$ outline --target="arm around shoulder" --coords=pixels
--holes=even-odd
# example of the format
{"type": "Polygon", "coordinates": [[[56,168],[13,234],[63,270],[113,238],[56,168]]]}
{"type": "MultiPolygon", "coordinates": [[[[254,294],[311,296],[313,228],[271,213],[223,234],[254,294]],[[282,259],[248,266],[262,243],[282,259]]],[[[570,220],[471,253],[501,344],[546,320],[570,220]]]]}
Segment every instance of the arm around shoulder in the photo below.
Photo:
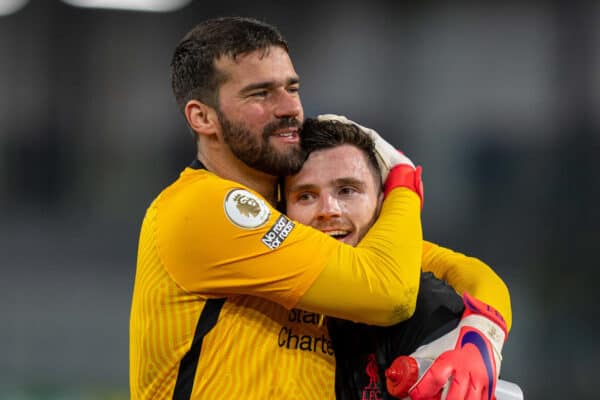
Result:
{"type": "Polygon", "coordinates": [[[420,219],[420,198],[413,192],[402,187],[391,192],[383,205],[381,216],[358,246],[354,248],[348,245],[342,244],[312,285],[301,298],[297,306],[329,315],[354,321],[377,325],[391,325],[410,318],[414,312],[419,285],[422,248],[422,233],[420,219]]]}
{"type": "Polygon", "coordinates": [[[432,273],[437,277],[444,280],[460,294],[467,293],[497,310],[503,317],[509,331],[512,324],[512,311],[509,291],[507,285],[494,270],[480,259],[463,254],[424,240],[423,249],[423,271],[432,273]]]}

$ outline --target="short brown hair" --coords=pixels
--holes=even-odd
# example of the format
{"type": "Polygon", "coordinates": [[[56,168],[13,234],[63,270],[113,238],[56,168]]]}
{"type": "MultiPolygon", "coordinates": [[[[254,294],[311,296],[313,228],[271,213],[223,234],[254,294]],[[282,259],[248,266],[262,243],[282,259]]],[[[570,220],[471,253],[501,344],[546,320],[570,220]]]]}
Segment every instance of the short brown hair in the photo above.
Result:
{"type": "Polygon", "coordinates": [[[288,51],[287,43],[277,28],[266,23],[252,18],[236,17],[225,17],[207,20],[201,23],[188,32],[176,47],[170,66],[171,86],[178,105],[181,111],[189,100],[196,99],[218,109],[218,89],[227,77],[215,68],[215,61],[224,56],[229,56],[235,59],[238,55],[258,50],[268,51],[269,46],[278,46],[288,51]]]}
{"type": "Polygon", "coordinates": [[[363,151],[367,157],[371,169],[378,181],[381,185],[381,171],[375,153],[375,146],[372,139],[355,125],[342,123],[338,121],[321,121],[311,118],[307,118],[303,125],[301,135],[301,142],[303,150],[306,152],[307,156],[314,151],[337,147],[346,144],[354,146],[363,151]]]}

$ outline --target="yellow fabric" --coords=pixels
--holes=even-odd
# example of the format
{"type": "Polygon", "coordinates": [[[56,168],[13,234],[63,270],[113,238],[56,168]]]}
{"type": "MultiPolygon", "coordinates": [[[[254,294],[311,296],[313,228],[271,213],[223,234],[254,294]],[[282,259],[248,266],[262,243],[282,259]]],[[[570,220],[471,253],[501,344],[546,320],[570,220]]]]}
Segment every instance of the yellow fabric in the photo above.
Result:
{"type": "Polygon", "coordinates": [[[175,183],[163,191],[148,209],[141,228],[130,322],[130,388],[132,400],[172,398],[181,359],[190,349],[196,326],[207,299],[227,297],[216,324],[204,338],[194,380],[192,398],[249,398],[334,399],[334,360],[327,331],[318,322],[319,314],[361,297],[370,305],[351,314],[354,319],[370,322],[372,308],[383,308],[381,319],[390,323],[411,313],[402,304],[415,304],[421,252],[421,235],[418,197],[406,189],[395,189],[386,201],[380,220],[357,249],[352,248],[298,222],[285,236],[279,236],[279,246],[271,249],[262,241],[281,220],[281,214],[267,205],[270,215],[264,224],[253,228],[240,228],[225,211],[224,200],[232,189],[240,188],[240,184],[222,179],[207,171],[186,169],[175,183]],[[339,299],[313,290],[307,298],[304,294],[322,272],[344,284],[367,280],[368,290],[339,293],[339,299]],[[398,235],[398,226],[405,223],[413,224],[415,232],[398,235]],[[301,298],[309,312],[292,309],[301,298]],[[403,259],[409,260],[397,271],[393,268],[403,259]]]}
{"type": "Polygon", "coordinates": [[[320,307],[320,312],[341,318],[379,325],[391,325],[410,318],[414,312],[420,276],[422,237],[420,218],[414,210],[420,208],[420,200],[416,194],[404,188],[399,188],[391,191],[383,205],[381,216],[360,243],[354,248],[346,246],[339,249],[341,263],[330,262],[300,301],[298,307],[311,309],[316,304],[325,302],[328,308],[320,307]],[[392,264],[394,259],[400,261],[400,268],[394,268],[392,264]],[[395,228],[397,232],[393,235],[387,234],[395,228]]]}
{"type": "Polygon", "coordinates": [[[424,272],[431,272],[438,278],[446,281],[461,295],[465,292],[495,308],[504,318],[509,331],[512,325],[512,312],[509,292],[505,283],[489,266],[480,260],[451,250],[430,242],[424,241],[423,246],[422,267],[424,272]]]}

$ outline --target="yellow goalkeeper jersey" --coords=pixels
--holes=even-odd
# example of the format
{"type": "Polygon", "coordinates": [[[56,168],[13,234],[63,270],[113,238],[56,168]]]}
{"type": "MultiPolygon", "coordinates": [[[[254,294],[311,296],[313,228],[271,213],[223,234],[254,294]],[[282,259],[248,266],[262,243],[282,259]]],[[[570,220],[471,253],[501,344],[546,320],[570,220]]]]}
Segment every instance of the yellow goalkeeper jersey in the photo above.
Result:
{"type": "MultiPolygon", "coordinates": [[[[333,254],[350,267],[338,269],[340,274],[356,274],[360,271],[346,253],[348,246],[310,228],[290,220],[268,205],[259,195],[235,182],[224,180],[205,170],[187,168],[176,182],[160,194],[148,209],[141,229],[130,323],[130,390],[132,399],[264,399],[334,399],[334,357],[330,339],[318,313],[304,311],[293,308],[322,271],[333,254]]],[[[479,294],[487,297],[488,303],[501,311],[511,308],[507,296],[494,290],[503,282],[488,268],[489,275],[479,274],[481,262],[427,242],[423,248],[423,268],[444,279],[460,291],[480,287],[484,288],[479,294]],[[477,273],[477,277],[462,278],[477,273]]],[[[408,281],[418,281],[420,274],[418,267],[402,272],[408,281]]],[[[406,247],[406,258],[414,258],[417,251],[420,264],[421,248],[406,247]]],[[[358,292],[352,294],[367,304],[374,293],[358,292]]],[[[388,241],[380,228],[377,239],[388,241]]],[[[365,239],[359,246],[370,246],[365,239]]],[[[418,212],[417,198],[414,209],[418,212]]]]}
{"type": "MultiPolygon", "coordinates": [[[[392,269],[389,265],[373,271],[363,268],[366,259],[374,260],[379,254],[372,249],[353,248],[311,228],[292,221],[273,208],[257,194],[235,182],[223,179],[206,170],[186,168],[176,182],[162,192],[147,210],[141,229],[130,321],[130,390],[132,399],[168,399],[241,398],[334,399],[334,360],[330,340],[317,314],[292,309],[325,268],[332,265],[336,278],[357,284],[371,274],[390,274],[391,278],[404,277],[410,290],[400,294],[399,307],[392,307],[396,317],[407,318],[413,311],[403,303],[416,302],[421,254],[421,236],[417,195],[401,188],[395,195],[407,200],[395,201],[397,214],[407,215],[407,238],[398,241],[398,229],[390,229],[393,221],[382,222],[372,240],[364,239],[364,248],[381,241],[385,249],[382,253],[395,252],[397,258],[409,258],[405,271],[392,269]],[[385,240],[392,235],[395,240],[385,240]]],[[[378,284],[374,281],[363,294],[366,306],[385,296],[377,295],[388,290],[385,279],[378,284]]],[[[383,256],[381,262],[386,263],[391,257],[383,256]]]]}

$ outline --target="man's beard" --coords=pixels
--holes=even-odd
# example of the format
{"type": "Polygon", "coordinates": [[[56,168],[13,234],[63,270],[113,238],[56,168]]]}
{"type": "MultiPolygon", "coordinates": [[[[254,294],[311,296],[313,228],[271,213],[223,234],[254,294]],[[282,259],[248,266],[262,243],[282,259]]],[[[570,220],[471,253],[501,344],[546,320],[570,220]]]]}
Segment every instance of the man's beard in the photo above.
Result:
{"type": "Polygon", "coordinates": [[[223,113],[217,111],[218,116],[223,132],[223,136],[225,141],[235,156],[247,165],[252,168],[271,175],[278,176],[284,176],[297,173],[301,168],[306,158],[305,153],[299,144],[295,146],[289,146],[289,150],[279,152],[270,144],[269,140],[275,131],[287,127],[299,127],[300,123],[297,119],[293,118],[280,119],[271,123],[264,127],[261,137],[257,137],[242,124],[237,124],[228,119],[223,113]]]}

